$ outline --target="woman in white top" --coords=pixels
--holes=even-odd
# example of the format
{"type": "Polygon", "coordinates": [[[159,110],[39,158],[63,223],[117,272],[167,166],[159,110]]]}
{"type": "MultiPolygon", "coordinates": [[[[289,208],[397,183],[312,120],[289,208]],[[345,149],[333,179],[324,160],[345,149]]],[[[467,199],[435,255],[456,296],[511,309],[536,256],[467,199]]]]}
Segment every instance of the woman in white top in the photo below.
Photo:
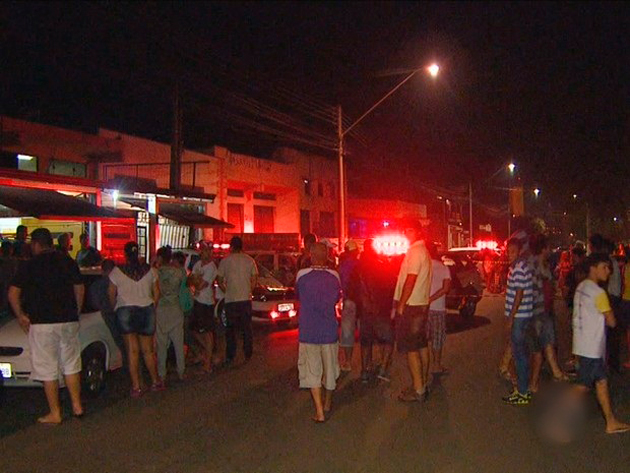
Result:
{"type": "Polygon", "coordinates": [[[158,376],[154,354],[153,341],[156,325],[154,306],[154,299],[158,294],[156,286],[157,280],[155,271],[148,264],[139,262],[137,242],[128,242],[124,248],[126,260],[126,265],[115,268],[110,275],[109,297],[112,304],[115,308],[119,328],[123,336],[128,357],[129,369],[132,385],[131,396],[135,398],[140,397],[143,393],[140,380],[139,359],[139,353],[142,352],[143,358],[152,380],[151,391],[160,391],[164,389],[164,384],[158,376]]]}

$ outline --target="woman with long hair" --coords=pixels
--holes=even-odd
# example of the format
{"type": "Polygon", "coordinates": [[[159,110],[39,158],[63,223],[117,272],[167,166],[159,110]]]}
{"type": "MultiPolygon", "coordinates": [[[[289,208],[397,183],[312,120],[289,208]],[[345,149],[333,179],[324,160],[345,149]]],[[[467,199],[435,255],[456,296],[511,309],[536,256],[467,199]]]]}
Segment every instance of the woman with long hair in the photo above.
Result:
{"type": "Polygon", "coordinates": [[[156,320],[154,306],[155,299],[158,295],[156,270],[139,259],[137,242],[128,242],[124,248],[126,261],[125,265],[114,268],[110,275],[109,298],[115,308],[118,324],[124,340],[128,358],[129,373],[132,385],[131,396],[138,399],[143,393],[143,387],[140,379],[139,356],[141,351],[152,382],[151,391],[160,391],[164,389],[164,384],[158,376],[153,345],[153,339],[156,327],[156,320]]]}

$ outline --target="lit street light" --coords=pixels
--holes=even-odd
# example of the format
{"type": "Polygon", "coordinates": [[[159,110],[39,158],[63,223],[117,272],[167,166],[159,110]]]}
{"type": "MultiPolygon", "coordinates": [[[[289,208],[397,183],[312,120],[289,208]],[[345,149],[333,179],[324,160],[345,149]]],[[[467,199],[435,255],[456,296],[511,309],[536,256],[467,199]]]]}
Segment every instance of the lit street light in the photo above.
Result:
{"type": "Polygon", "coordinates": [[[533,191],[536,198],[538,198],[541,191],[539,188],[535,188],[533,191]]]}
{"type": "Polygon", "coordinates": [[[388,98],[420,71],[427,71],[430,76],[434,78],[438,76],[440,69],[438,65],[434,63],[427,67],[422,67],[414,70],[355,121],[344,130],[343,125],[342,108],[338,105],[338,121],[337,125],[338,137],[339,186],[340,209],[339,244],[342,247],[346,238],[346,232],[345,197],[346,191],[344,161],[344,155],[343,141],[345,136],[366,117],[379,106],[388,98]]]}

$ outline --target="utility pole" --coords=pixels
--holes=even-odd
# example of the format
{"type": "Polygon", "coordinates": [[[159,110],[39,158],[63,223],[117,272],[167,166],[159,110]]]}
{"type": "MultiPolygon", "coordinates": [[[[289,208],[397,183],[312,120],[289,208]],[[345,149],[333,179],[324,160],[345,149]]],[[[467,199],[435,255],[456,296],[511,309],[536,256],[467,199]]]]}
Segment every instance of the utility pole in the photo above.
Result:
{"type": "Polygon", "coordinates": [[[179,92],[179,83],[177,83],[174,90],[173,105],[173,124],[171,150],[170,175],[170,187],[172,190],[176,190],[180,188],[181,180],[181,165],[182,143],[182,113],[179,92]]]}
{"type": "Polygon", "coordinates": [[[346,238],[346,227],[345,204],[345,198],[346,190],[345,181],[344,158],[343,139],[344,135],[343,130],[342,109],[340,105],[338,107],[338,154],[339,176],[339,249],[343,248],[346,238]]]}
{"type": "Polygon", "coordinates": [[[468,246],[473,246],[474,239],[473,238],[473,203],[472,184],[473,183],[469,182],[469,233],[470,245],[468,246]]]}

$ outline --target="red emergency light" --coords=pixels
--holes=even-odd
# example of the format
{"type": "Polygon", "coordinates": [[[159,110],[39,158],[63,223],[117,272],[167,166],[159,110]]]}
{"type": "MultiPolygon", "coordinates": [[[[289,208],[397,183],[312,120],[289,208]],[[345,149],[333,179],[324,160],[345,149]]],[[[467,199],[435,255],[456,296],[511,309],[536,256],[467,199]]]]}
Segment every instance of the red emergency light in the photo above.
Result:
{"type": "Polygon", "coordinates": [[[385,235],[373,239],[373,246],[375,251],[380,254],[388,256],[392,256],[404,254],[408,251],[409,244],[408,240],[402,235],[385,235]]]}
{"type": "Polygon", "coordinates": [[[496,251],[498,247],[498,242],[493,240],[479,240],[476,242],[476,246],[479,250],[483,250],[487,249],[491,250],[496,251]]]}

